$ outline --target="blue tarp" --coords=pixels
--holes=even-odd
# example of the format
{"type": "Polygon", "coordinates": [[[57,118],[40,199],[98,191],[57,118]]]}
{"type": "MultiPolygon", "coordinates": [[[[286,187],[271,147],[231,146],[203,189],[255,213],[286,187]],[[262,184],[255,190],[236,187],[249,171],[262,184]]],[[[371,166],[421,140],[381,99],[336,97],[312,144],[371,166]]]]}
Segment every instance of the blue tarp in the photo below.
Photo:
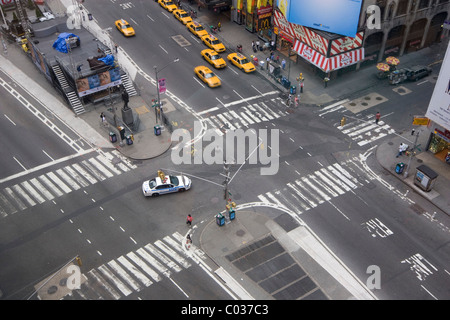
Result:
{"type": "Polygon", "coordinates": [[[67,39],[71,37],[77,37],[79,42],[80,40],[79,36],[76,35],[72,33],[61,33],[58,37],[58,39],[54,42],[53,47],[55,49],[59,51],[64,53],[68,53],[67,47],[66,40],[67,39]]]}
{"type": "Polygon", "coordinates": [[[107,65],[111,66],[114,65],[114,56],[112,55],[106,55],[106,56],[102,58],[98,58],[98,60],[103,62],[107,65]]]}

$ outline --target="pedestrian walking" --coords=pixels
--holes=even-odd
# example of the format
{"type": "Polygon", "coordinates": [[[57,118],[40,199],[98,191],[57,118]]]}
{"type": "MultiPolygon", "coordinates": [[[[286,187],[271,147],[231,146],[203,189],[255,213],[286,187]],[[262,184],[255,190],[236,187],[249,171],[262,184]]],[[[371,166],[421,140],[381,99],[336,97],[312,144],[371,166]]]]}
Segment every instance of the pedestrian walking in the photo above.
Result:
{"type": "Polygon", "coordinates": [[[268,70],[270,61],[270,57],[267,57],[266,60],[266,70],[268,70]]]}
{"type": "Polygon", "coordinates": [[[293,95],[289,94],[287,99],[286,102],[287,106],[289,107],[291,103],[292,96],[293,95]]]}
{"type": "Polygon", "coordinates": [[[217,25],[217,28],[220,33],[221,30],[221,22],[219,21],[217,25]]]}
{"type": "Polygon", "coordinates": [[[325,77],[323,81],[324,81],[324,88],[328,87],[327,86],[327,84],[330,79],[327,77],[325,77]]]}
{"type": "Polygon", "coordinates": [[[274,61],[275,60],[275,56],[273,50],[270,55],[270,60],[274,61]]]}
{"type": "Polygon", "coordinates": [[[284,58],[283,59],[281,63],[283,71],[284,69],[285,71],[286,62],[284,58]]]}
{"type": "Polygon", "coordinates": [[[252,41],[252,49],[255,54],[257,50],[256,51],[256,46],[255,41],[252,41]]]}
{"type": "Polygon", "coordinates": [[[377,112],[375,118],[377,119],[375,121],[377,125],[379,121],[381,116],[379,112],[377,112]]]}
{"type": "Polygon", "coordinates": [[[299,103],[299,98],[297,95],[294,100],[295,102],[295,107],[298,107],[299,103]]]}
{"type": "Polygon", "coordinates": [[[404,152],[407,150],[408,146],[408,145],[401,143],[400,144],[398,149],[399,151],[396,157],[397,159],[398,157],[403,155],[403,151],[404,152]]]}
{"type": "Polygon", "coordinates": [[[271,42],[271,50],[274,51],[275,51],[275,42],[273,39],[271,42]]]}
{"type": "Polygon", "coordinates": [[[256,42],[256,48],[258,52],[260,48],[260,42],[258,39],[256,42]]]}
{"type": "Polygon", "coordinates": [[[186,224],[190,225],[188,226],[191,227],[192,225],[193,218],[189,213],[186,220],[186,224]]]}
{"type": "Polygon", "coordinates": [[[188,234],[186,238],[186,248],[189,249],[190,249],[191,243],[192,245],[192,240],[190,234],[188,234]]]}
{"type": "Polygon", "coordinates": [[[100,116],[102,124],[102,125],[106,126],[107,125],[105,116],[103,112],[101,112],[100,116]]]}
{"type": "Polygon", "coordinates": [[[275,62],[279,64],[280,60],[279,62],[279,59],[280,58],[278,54],[275,59],[275,62]]]}

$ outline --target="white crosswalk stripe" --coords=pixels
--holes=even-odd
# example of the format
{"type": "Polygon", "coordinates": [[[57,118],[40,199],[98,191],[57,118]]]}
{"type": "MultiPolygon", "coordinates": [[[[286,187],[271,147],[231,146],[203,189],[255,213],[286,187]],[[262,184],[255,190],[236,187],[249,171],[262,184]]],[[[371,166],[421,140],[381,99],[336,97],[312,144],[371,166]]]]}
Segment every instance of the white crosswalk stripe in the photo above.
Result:
{"type": "MultiPolygon", "coordinates": [[[[280,109],[285,107],[280,98],[277,98],[261,102],[243,105],[233,110],[222,111],[221,113],[212,114],[205,119],[208,124],[211,128],[220,128],[225,126],[229,130],[235,130],[243,127],[247,128],[251,125],[262,122],[271,121],[280,117],[288,115],[289,113],[280,109]],[[270,103],[272,107],[269,106],[270,103]]],[[[223,110],[222,108],[217,110],[223,110]]]]}
{"type": "MultiPolygon", "coordinates": [[[[176,272],[180,272],[191,267],[191,263],[187,260],[193,258],[185,252],[183,246],[185,239],[180,233],[176,232],[170,236],[166,236],[161,240],[157,240],[144,246],[103,264],[98,267],[91,270],[85,275],[87,281],[81,288],[74,290],[81,299],[87,299],[88,296],[93,296],[86,291],[98,291],[100,287],[102,292],[96,292],[96,296],[107,294],[104,299],[112,299],[116,300],[128,296],[134,292],[139,292],[157,282],[161,281],[165,277],[170,278],[171,274],[170,269],[176,272]]],[[[196,256],[206,260],[206,255],[198,248],[192,245],[190,251],[195,252],[196,256]]]]}
{"type": "Polygon", "coordinates": [[[382,120],[381,119],[377,125],[373,114],[363,115],[359,113],[346,116],[350,113],[344,113],[347,109],[344,104],[350,100],[346,99],[322,108],[318,111],[320,117],[337,113],[340,120],[342,116],[346,117],[346,122],[343,127],[339,124],[337,128],[344,134],[346,135],[354,141],[360,146],[365,146],[396,132],[393,128],[382,120]]]}
{"type": "Polygon", "coordinates": [[[85,188],[104,180],[121,174],[136,168],[129,160],[114,150],[110,152],[102,152],[94,158],[92,158],[44,173],[39,176],[21,182],[17,184],[0,189],[0,218],[5,218],[12,214],[57,198],[69,193],[85,188]]]}
{"type": "Polygon", "coordinates": [[[274,190],[257,196],[260,201],[271,203],[290,209],[294,212],[299,215],[317,206],[333,199],[364,185],[361,181],[371,182],[365,178],[366,175],[358,165],[351,160],[349,160],[344,163],[336,163],[320,169],[304,177],[297,179],[286,184],[287,188],[280,190],[274,190]]]}

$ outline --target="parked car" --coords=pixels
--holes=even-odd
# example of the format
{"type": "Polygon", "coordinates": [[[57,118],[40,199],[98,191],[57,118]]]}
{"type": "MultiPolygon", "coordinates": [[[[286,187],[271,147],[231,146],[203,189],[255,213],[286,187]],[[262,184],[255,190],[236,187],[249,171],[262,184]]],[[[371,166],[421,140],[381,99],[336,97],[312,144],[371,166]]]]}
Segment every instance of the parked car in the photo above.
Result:
{"type": "Polygon", "coordinates": [[[432,69],[426,66],[418,65],[419,66],[414,66],[410,68],[404,68],[405,71],[407,76],[407,79],[411,81],[417,81],[422,78],[428,76],[432,73],[432,69]]]}

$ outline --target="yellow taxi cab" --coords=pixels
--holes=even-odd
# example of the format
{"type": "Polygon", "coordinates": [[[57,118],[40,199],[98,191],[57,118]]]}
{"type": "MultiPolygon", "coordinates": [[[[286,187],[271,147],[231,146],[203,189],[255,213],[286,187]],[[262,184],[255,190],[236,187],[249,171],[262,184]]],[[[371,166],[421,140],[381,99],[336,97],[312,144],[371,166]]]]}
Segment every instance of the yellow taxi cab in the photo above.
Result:
{"type": "Polygon", "coordinates": [[[135,34],[135,33],[134,29],[130,26],[128,22],[123,19],[122,19],[115,21],[115,25],[118,30],[125,36],[134,36],[135,34]]]}
{"type": "Polygon", "coordinates": [[[220,86],[221,85],[221,81],[220,80],[208,67],[204,66],[198,66],[194,68],[194,70],[195,74],[204,82],[211,88],[220,86]]]}
{"type": "Polygon", "coordinates": [[[161,6],[162,7],[170,12],[172,12],[177,9],[177,6],[170,0],[158,0],[158,2],[161,6]]]}
{"type": "Polygon", "coordinates": [[[201,51],[201,53],[202,57],[209,63],[215,67],[216,69],[220,69],[226,67],[226,63],[224,59],[221,58],[218,54],[218,53],[211,49],[205,49],[201,51]]]}
{"type": "Polygon", "coordinates": [[[177,10],[175,10],[172,12],[176,19],[183,23],[185,25],[188,23],[193,21],[191,17],[185,10],[179,9],[177,10]]]}
{"type": "Polygon", "coordinates": [[[247,73],[255,71],[255,67],[253,63],[252,63],[243,55],[239,53],[232,53],[227,56],[227,59],[233,64],[242,70],[247,73]]]}
{"type": "Polygon", "coordinates": [[[204,28],[202,25],[197,22],[193,21],[186,24],[187,27],[189,31],[195,35],[200,38],[203,36],[208,35],[208,33],[204,28]]]}
{"type": "Polygon", "coordinates": [[[223,52],[226,50],[225,46],[214,36],[209,34],[204,36],[201,39],[204,44],[217,52],[223,52]]]}

